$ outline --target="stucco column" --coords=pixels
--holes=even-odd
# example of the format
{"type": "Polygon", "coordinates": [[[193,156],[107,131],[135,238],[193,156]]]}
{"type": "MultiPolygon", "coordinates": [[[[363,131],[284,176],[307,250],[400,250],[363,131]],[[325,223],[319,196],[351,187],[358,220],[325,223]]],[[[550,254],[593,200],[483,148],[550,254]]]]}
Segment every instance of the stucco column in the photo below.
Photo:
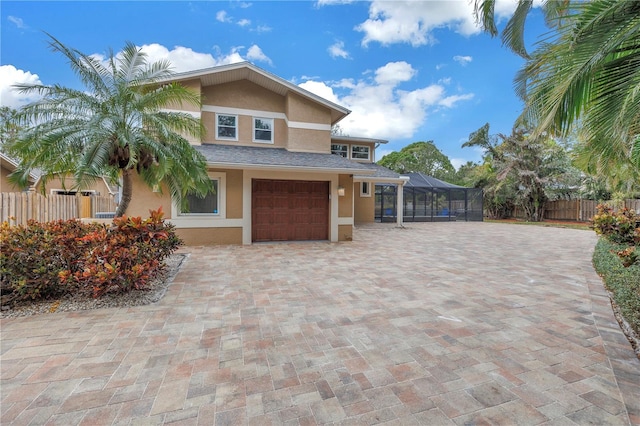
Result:
{"type": "Polygon", "coordinates": [[[403,212],[404,214],[403,208],[404,204],[403,199],[403,194],[404,182],[401,183],[397,185],[397,204],[396,209],[397,225],[401,227],[402,225],[403,227],[403,212]]]}

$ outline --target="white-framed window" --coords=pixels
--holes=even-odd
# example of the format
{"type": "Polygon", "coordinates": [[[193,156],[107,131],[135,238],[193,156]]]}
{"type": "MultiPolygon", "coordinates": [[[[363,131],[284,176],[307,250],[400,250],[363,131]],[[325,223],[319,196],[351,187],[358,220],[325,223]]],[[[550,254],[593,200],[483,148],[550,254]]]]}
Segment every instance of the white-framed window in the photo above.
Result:
{"type": "Polygon", "coordinates": [[[346,144],[331,144],[331,150],[332,154],[336,154],[341,156],[345,158],[348,158],[349,154],[349,146],[346,144]]]}
{"type": "Polygon", "coordinates": [[[361,160],[369,160],[370,158],[370,147],[368,146],[356,145],[352,145],[351,148],[351,157],[352,159],[361,160]]]}
{"type": "Polygon", "coordinates": [[[213,186],[213,192],[209,192],[203,199],[194,195],[187,195],[187,205],[186,210],[174,203],[174,208],[177,210],[173,216],[185,217],[211,217],[224,218],[226,215],[225,201],[226,193],[226,173],[220,172],[209,172],[208,175],[212,182],[213,186]]]}
{"type": "Polygon", "coordinates": [[[360,189],[360,196],[363,197],[371,197],[371,183],[369,182],[361,182],[360,189]]]}
{"type": "Polygon", "coordinates": [[[254,117],[253,122],[253,141],[263,143],[273,143],[273,130],[274,120],[271,118],[266,118],[254,117]]]}
{"type": "Polygon", "coordinates": [[[238,116],[229,114],[216,114],[216,139],[227,140],[238,140],[238,116]]]}
{"type": "Polygon", "coordinates": [[[101,195],[95,190],[80,190],[82,191],[75,190],[55,189],[51,189],[50,192],[51,195],[78,195],[79,192],[81,196],[101,195]]]}

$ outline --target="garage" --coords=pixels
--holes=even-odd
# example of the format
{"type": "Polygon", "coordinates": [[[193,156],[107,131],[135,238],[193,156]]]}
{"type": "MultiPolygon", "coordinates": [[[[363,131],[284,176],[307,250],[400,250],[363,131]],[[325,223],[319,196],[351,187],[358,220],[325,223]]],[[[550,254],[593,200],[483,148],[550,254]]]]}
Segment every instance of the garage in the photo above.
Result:
{"type": "Polygon", "coordinates": [[[252,242],[323,240],[329,239],[329,182],[312,181],[252,179],[252,242]]]}

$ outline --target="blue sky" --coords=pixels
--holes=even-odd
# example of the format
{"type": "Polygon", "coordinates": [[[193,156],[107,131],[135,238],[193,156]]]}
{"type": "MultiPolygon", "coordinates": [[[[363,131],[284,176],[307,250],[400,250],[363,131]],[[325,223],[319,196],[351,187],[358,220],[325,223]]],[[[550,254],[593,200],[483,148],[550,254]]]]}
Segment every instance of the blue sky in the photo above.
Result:
{"type": "MultiPolygon", "coordinates": [[[[303,1],[141,1],[137,2],[115,1],[9,1],[1,0],[0,104],[17,107],[35,99],[21,97],[11,90],[11,85],[20,82],[59,84],[79,88],[79,83],[62,58],[48,50],[46,31],[67,45],[88,54],[107,55],[110,48],[117,53],[128,40],[143,48],[152,60],[169,59],[177,71],[200,69],[245,60],[353,111],[339,124],[344,135],[386,139],[390,142],[378,149],[377,158],[417,141],[432,141],[456,166],[469,160],[480,161],[481,152],[461,146],[471,132],[489,121],[492,133],[509,133],[522,107],[513,90],[513,77],[524,61],[500,45],[500,40],[484,35],[474,23],[471,0],[417,1],[359,1],[337,0],[303,1]]],[[[527,24],[527,40],[529,44],[546,31],[539,12],[535,10],[527,24]]],[[[511,15],[516,0],[498,1],[498,13],[503,19],[511,15]]]]}

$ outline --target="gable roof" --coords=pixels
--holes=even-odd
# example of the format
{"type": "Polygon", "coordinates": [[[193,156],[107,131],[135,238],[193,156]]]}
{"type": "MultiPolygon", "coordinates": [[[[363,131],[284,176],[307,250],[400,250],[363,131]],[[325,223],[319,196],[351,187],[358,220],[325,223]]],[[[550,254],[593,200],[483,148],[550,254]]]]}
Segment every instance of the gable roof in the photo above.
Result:
{"type": "Polygon", "coordinates": [[[289,151],[283,148],[268,148],[244,146],[209,144],[192,146],[199,152],[203,154],[209,166],[230,168],[253,169],[285,169],[299,171],[311,171],[327,173],[362,174],[368,175],[374,173],[364,163],[360,163],[346,159],[339,155],[331,154],[289,151]]]}
{"type": "Polygon", "coordinates": [[[203,87],[221,84],[241,80],[248,80],[256,84],[282,96],[286,96],[288,92],[293,92],[305,98],[322,105],[331,110],[331,121],[333,125],[349,114],[350,110],[312,93],[247,61],[174,74],[173,76],[162,81],[183,81],[199,79],[203,87]]]}
{"type": "MultiPolygon", "coordinates": [[[[0,151],[0,164],[5,168],[11,172],[14,172],[17,168],[19,164],[19,161],[7,155],[0,151]]],[[[32,170],[29,174],[30,179],[29,180],[30,184],[34,184],[38,180],[40,176],[40,170],[32,170]]]]}

